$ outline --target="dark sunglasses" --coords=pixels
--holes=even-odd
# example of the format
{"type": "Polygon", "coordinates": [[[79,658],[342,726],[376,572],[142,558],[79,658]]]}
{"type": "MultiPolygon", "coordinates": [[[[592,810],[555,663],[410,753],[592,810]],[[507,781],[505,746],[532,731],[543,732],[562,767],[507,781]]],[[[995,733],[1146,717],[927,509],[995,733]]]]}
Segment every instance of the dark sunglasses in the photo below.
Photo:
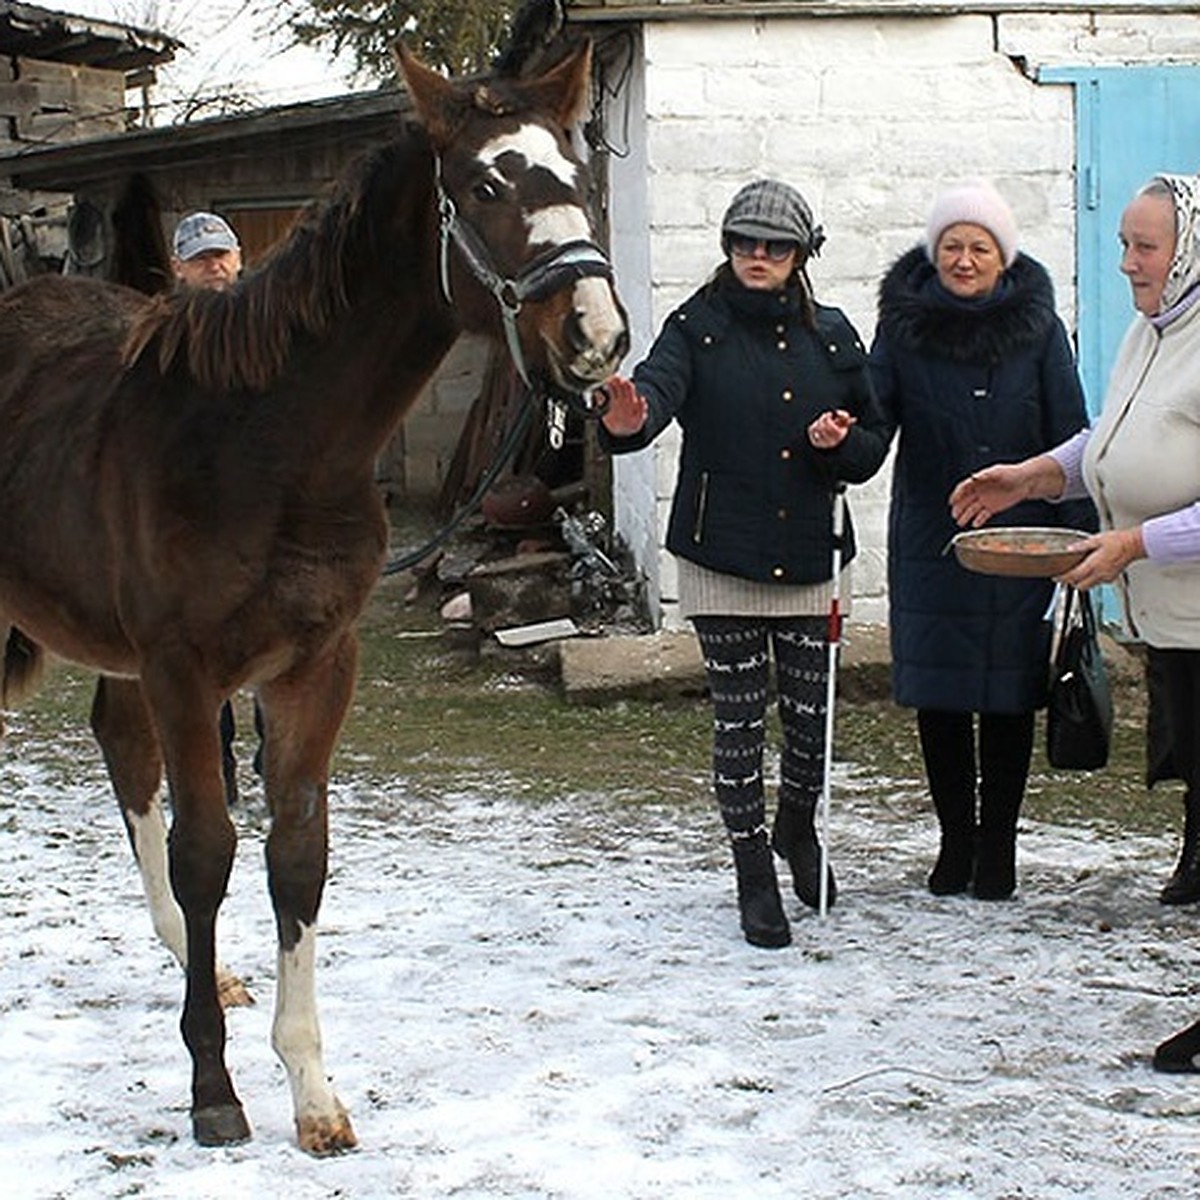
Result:
{"type": "Polygon", "coordinates": [[[785,239],[760,239],[739,235],[730,235],[729,246],[732,253],[743,258],[753,257],[760,246],[764,249],[766,257],[772,261],[781,262],[798,249],[798,243],[785,239]]]}

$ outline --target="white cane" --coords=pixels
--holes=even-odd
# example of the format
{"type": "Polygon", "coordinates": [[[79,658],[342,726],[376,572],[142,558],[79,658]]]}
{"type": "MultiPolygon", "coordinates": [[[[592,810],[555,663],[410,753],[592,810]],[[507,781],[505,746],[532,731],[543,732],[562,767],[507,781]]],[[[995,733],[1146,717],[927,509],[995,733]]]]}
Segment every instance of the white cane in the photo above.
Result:
{"type": "Polygon", "coordinates": [[[842,618],[840,607],[840,578],[842,562],[842,542],[845,523],[845,485],[839,484],[835,487],[833,499],[833,537],[831,590],[827,629],[827,645],[828,651],[822,791],[819,808],[820,852],[819,898],[818,913],[823,918],[828,912],[829,872],[829,822],[831,798],[835,697],[838,650],[841,636],[842,618]]]}

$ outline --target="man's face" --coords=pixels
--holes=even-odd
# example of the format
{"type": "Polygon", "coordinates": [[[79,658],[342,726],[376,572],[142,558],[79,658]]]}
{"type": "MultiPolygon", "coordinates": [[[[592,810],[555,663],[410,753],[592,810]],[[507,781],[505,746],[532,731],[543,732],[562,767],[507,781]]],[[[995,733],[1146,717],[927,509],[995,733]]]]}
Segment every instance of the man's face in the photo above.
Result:
{"type": "Polygon", "coordinates": [[[224,290],[232,286],[238,277],[242,264],[240,250],[214,250],[200,252],[185,261],[175,257],[172,261],[175,278],[185,287],[216,290],[224,290]]]}

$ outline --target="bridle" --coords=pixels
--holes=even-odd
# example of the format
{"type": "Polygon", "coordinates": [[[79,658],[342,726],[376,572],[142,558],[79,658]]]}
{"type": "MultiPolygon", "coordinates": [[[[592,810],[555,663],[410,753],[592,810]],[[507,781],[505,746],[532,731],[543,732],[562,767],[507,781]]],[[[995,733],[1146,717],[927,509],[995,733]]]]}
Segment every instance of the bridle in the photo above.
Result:
{"type": "MultiPolygon", "coordinates": [[[[568,406],[588,418],[599,418],[608,406],[608,396],[599,388],[582,395],[554,388],[541,380],[534,386],[520,344],[516,322],[524,301],[539,301],[568,284],[589,276],[612,280],[612,265],[598,245],[583,238],[553,247],[526,264],[514,277],[504,277],[496,270],[490,252],[480,235],[458,214],[457,207],[442,185],[440,157],[435,156],[435,188],[439,219],[439,269],[441,289],[447,303],[452,303],[449,262],[451,244],[457,246],[474,278],[492,294],[499,308],[511,359],[531,399],[540,398],[546,401],[549,443],[556,449],[562,448],[568,406]]],[[[524,405],[491,465],[470,498],[442,529],[424,545],[387,562],[381,573],[388,576],[415,565],[448,540],[465,518],[476,509],[521,442],[528,428],[533,405],[524,405]]]]}
{"type": "Polygon", "coordinates": [[[460,216],[456,204],[443,186],[440,158],[434,156],[435,187],[439,219],[439,270],[442,293],[448,304],[452,302],[450,275],[450,246],[456,245],[473,277],[492,294],[500,311],[507,345],[513,363],[522,381],[530,391],[540,391],[556,405],[572,405],[585,416],[596,417],[602,414],[606,401],[597,393],[581,395],[534,387],[522,350],[517,325],[517,318],[525,301],[538,301],[567,285],[583,278],[594,277],[612,281],[612,265],[602,249],[589,239],[577,239],[552,247],[529,262],[513,276],[503,276],[496,268],[488,247],[474,228],[460,216]]]}

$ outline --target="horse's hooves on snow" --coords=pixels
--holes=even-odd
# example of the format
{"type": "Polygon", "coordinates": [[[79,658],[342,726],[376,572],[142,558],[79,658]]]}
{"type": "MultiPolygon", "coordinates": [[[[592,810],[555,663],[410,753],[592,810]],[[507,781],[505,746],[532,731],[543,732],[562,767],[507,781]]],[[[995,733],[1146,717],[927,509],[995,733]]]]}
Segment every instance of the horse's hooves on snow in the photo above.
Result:
{"type": "Polygon", "coordinates": [[[193,1136],[198,1145],[212,1147],[236,1144],[250,1140],[251,1132],[242,1107],[236,1104],[209,1107],[195,1110],[192,1114],[193,1136]]]}
{"type": "Polygon", "coordinates": [[[322,1157],[338,1154],[356,1148],[357,1140],[347,1114],[339,1108],[337,1119],[323,1118],[319,1119],[307,1118],[297,1121],[297,1132],[300,1148],[313,1156],[322,1157]]]}

